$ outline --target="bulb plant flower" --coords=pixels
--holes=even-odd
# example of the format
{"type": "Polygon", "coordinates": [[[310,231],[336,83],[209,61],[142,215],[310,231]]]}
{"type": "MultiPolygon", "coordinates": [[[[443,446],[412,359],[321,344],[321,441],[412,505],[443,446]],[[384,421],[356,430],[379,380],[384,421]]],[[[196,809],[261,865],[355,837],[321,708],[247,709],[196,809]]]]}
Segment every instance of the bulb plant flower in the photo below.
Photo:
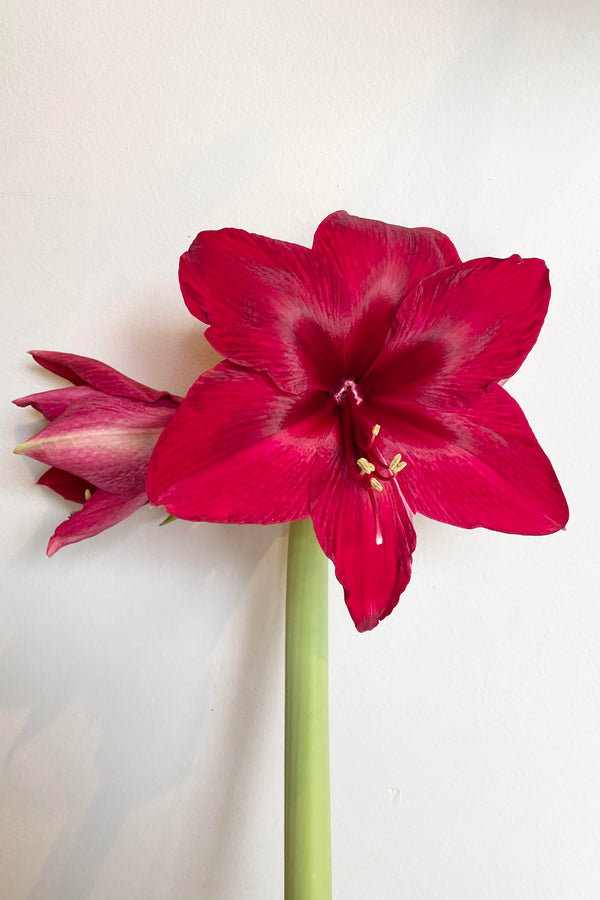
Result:
{"type": "Polygon", "coordinates": [[[234,229],[201,232],[180,260],[180,283],[188,310],[208,326],[205,337],[226,359],[198,378],[160,436],[148,468],[148,496],[179,518],[219,522],[275,523],[312,517],[319,544],[333,561],[351,615],[359,631],[371,629],[391,612],[409,581],[416,540],[412,521],[416,512],[445,523],[528,535],[553,533],[566,525],[569,510],[552,466],[536,440],[521,409],[501,385],[519,368],[537,339],[551,295],[547,268],[540,259],[484,258],[463,262],[448,237],[430,228],[404,228],[334,212],[320,224],[311,249],[234,229]]]}
{"type": "Polygon", "coordinates": [[[27,455],[50,466],[38,481],[67,499],[84,505],[56,529],[48,544],[47,555],[51,556],[63,546],[95,535],[124,519],[147,502],[145,481],[148,463],[156,441],[180,404],[181,398],[145,386],[125,376],[102,362],[74,354],[34,351],[31,356],[44,368],[70,381],[72,385],[34,394],[13,401],[19,407],[31,406],[43,414],[50,424],[15,449],[15,453],[27,455]]]}

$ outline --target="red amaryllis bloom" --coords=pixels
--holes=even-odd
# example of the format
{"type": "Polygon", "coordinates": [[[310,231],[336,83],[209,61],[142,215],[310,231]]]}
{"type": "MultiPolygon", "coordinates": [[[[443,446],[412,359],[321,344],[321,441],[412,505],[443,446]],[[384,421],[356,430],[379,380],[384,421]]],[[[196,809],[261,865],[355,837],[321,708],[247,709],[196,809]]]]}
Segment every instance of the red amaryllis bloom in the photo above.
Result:
{"type": "Polygon", "coordinates": [[[546,312],[550,293],[547,268],[541,260],[483,258],[462,263],[449,238],[429,228],[406,229],[337,212],[320,224],[310,249],[231,229],[201,233],[181,259],[180,280],[188,310],[208,325],[207,338],[227,359],[199,378],[160,439],[149,466],[148,495],[176,516],[197,521],[272,523],[312,516],[319,543],[335,565],[356,628],[367,631],[392,611],[409,580],[415,540],[412,517],[417,512],[450,524],[526,534],[550,533],[565,526],[569,512],[551,465],[532,433],[520,408],[499,384],[516,371],[535,342],[546,312]]]}
{"type": "Polygon", "coordinates": [[[58,527],[48,544],[47,553],[50,557],[63,546],[97,534],[125,518],[147,502],[145,482],[148,463],[157,439],[181,402],[181,398],[142,385],[97,360],[66,353],[35,351],[31,354],[41,366],[72,382],[72,386],[33,394],[13,401],[20,407],[31,406],[41,412],[51,423],[33,437],[16,448],[14,452],[27,455],[51,466],[38,481],[71,501],[82,503],[83,507],[58,527]]]}

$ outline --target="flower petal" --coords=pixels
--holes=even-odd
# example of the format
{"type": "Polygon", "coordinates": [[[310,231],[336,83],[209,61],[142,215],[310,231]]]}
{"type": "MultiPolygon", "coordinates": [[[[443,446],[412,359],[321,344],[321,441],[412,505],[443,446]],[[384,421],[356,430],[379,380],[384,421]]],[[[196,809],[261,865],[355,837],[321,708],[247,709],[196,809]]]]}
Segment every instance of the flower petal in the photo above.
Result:
{"type": "Polygon", "coordinates": [[[198,379],[159,441],[150,463],[148,475],[148,491],[151,502],[166,506],[168,512],[184,519],[226,522],[275,523],[308,517],[310,467],[325,435],[334,423],[333,400],[322,392],[310,392],[302,399],[279,391],[268,377],[224,362],[198,379]]]}
{"type": "Polygon", "coordinates": [[[344,286],[333,267],[306,248],[233,229],[200,232],[180,263],[180,284],[185,301],[191,313],[209,324],[206,336],[216,350],[236,363],[267,372],[279,387],[294,394],[312,388],[331,389],[343,375],[342,344],[348,323],[343,313],[347,304],[344,286]]]}
{"type": "Polygon", "coordinates": [[[52,421],[67,410],[73,404],[88,400],[95,400],[103,396],[101,392],[86,385],[66,387],[37,393],[13,400],[13,403],[19,407],[31,406],[42,414],[47,420],[52,421]]]}
{"type": "Polygon", "coordinates": [[[14,452],[29,456],[47,464],[70,472],[103,489],[116,493],[130,493],[144,489],[147,465],[157,439],[173,414],[172,408],[153,406],[124,398],[99,395],[94,401],[70,405],[68,410],[30,439],[17,447],[14,452]]]}
{"type": "Polygon", "coordinates": [[[392,393],[426,405],[449,407],[475,402],[490,383],[506,379],[518,369],[536,341],[547,311],[550,293],[548,271],[542,260],[513,257],[505,260],[478,259],[439,272],[422,282],[405,300],[398,313],[396,326],[390,331],[385,348],[364,380],[363,391],[381,396],[392,393]]]}
{"type": "Polygon", "coordinates": [[[451,241],[444,234],[429,228],[405,228],[349,215],[340,211],[330,215],[319,226],[314,236],[313,249],[337,268],[350,291],[350,306],[348,312],[353,327],[347,342],[345,358],[346,369],[356,380],[365,373],[381,348],[398,308],[406,296],[422,279],[447,266],[459,264],[460,259],[451,241]]]}
{"type": "Polygon", "coordinates": [[[412,554],[417,542],[409,512],[394,483],[387,483],[380,494],[372,494],[350,472],[339,438],[329,459],[321,458],[315,469],[316,498],[312,504],[311,511],[317,537],[325,553],[334,562],[336,575],[343,587],[347,606],[357,629],[362,632],[373,628],[393,610],[410,579],[412,554]],[[382,542],[377,544],[377,526],[372,502],[375,503],[382,542]]]}
{"type": "Polygon", "coordinates": [[[480,526],[503,532],[533,535],[551,533],[565,527],[569,508],[550,462],[540,447],[519,406],[501,387],[494,385],[474,407],[446,411],[418,409],[407,404],[393,406],[389,401],[379,404],[370,404],[369,415],[381,424],[380,438],[386,454],[401,452],[408,465],[400,474],[399,480],[409,504],[415,511],[443,522],[468,528],[480,526]]]}
{"type": "Polygon", "coordinates": [[[147,498],[144,491],[130,495],[116,495],[99,489],[84,504],[81,510],[75,512],[65,521],[58,526],[48,544],[46,554],[50,557],[64,546],[93,536],[116,524],[126,518],[147,502],[147,498]]]}
{"type": "Polygon", "coordinates": [[[107,394],[175,408],[182,399],[165,391],[155,390],[127,377],[111,367],[97,360],[74,354],[48,351],[29,351],[36,362],[48,370],[70,381],[75,385],[88,385],[107,394]]]}
{"type": "Polygon", "coordinates": [[[95,487],[85,480],[55,467],[51,467],[39,478],[37,483],[50,488],[64,498],[70,501],[83,504],[86,499],[86,491],[95,492],[95,487]]]}

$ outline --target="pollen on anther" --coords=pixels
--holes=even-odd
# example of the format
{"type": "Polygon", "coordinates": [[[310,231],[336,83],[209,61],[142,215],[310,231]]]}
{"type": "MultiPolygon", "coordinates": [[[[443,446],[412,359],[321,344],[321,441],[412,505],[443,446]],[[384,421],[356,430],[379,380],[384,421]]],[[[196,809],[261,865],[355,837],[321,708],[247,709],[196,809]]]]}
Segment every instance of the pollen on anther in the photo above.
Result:
{"type": "Polygon", "coordinates": [[[358,459],[357,458],[356,462],[362,473],[369,474],[375,471],[375,466],[369,461],[366,458],[362,457],[358,459]]]}
{"type": "Polygon", "coordinates": [[[91,490],[88,488],[86,488],[84,494],[84,500],[87,501],[91,498],[91,490]]]}
{"type": "Polygon", "coordinates": [[[405,468],[407,464],[406,461],[402,461],[401,453],[397,453],[392,459],[389,465],[389,468],[393,475],[398,474],[401,470],[405,468]]]}
{"type": "Polygon", "coordinates": [[[374,477],[370,479],[370,483],[374,490],[378,492],[382,492],[383,491],[383,487],[380,481],[374,477]]]}
{"type": "Polygon", "coordinates": [[[377,437],[381,429],[381,427],[379,424],[375,424],[372,429],[372,435],[373,437],[377,437]]]}

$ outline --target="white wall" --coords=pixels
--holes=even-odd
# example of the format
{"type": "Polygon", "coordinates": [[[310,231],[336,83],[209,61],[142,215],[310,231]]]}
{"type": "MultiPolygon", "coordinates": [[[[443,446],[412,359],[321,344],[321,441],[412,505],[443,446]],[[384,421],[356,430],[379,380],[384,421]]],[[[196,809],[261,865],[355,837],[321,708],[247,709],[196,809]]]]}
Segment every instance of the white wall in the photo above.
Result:
{"type": "Polygon", "coordinates": [[[282,897],[282,645],[286,527],[156,526],[162,516],[146,508],[121,526],[46,560],[45,544],[68,504],[33,484],[43,467],[9,452],[38,427],[39,416],[7,406],[10,398],[59,384],[23,355],[34,347],[96,356],[149,385],[181,392],[216,358],[178,296],[177,259],[199,229],[232,225],[307,244],[324,215],[337,208],[405,225],[431,225],[449,233],[463,256],[542,255],[550,266],[554,300],[539,343],[511,386],[565,486],[573,517],[566,533],[532,539],[458,530],[420,519],[413,581],[393,616],[369,635],[355,633],[336,582],[331,583],[331,728],[334,882],[336,900],[434,900],[593,900],[600,895],[597,837],[600,824],[600,665],[598,592],[598,477],[599,137],[600,29],[596,2],[457,0],[168,1],[8,0],[3,211],[7,239],[3,281],[2,578],[0,657],[0,897],[11,900],[277,900],[282,897]]]}

